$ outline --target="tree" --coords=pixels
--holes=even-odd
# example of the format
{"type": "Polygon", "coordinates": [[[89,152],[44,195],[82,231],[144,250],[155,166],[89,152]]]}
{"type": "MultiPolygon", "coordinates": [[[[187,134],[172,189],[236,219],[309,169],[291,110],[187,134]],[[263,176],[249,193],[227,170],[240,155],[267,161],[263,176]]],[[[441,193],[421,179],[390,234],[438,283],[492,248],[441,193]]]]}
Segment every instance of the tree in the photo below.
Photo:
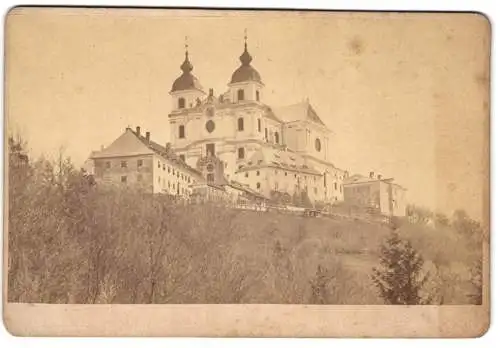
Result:
{"type": "Polygon", "coordinates": [[[482,267],[482,260],[477,260],[471,270],[471,276],[472,292],[467,296],[471,299],[471,303],[475,305],[482,305],[482,274],[483,276],[482,267]]]}
{"type": "Polygon", "coordinates": [[[381,247],[380,266],[373,269],[372,281],[378,289],[380,295],[387,304],[412,305],[427,304],[429,299],[424,299],[422,295],[422,289],[428,278],[427,274],[422,274],[423,259],[412,246],[409,241],[401,239],[397,232],[392,232],[381,247]]]}

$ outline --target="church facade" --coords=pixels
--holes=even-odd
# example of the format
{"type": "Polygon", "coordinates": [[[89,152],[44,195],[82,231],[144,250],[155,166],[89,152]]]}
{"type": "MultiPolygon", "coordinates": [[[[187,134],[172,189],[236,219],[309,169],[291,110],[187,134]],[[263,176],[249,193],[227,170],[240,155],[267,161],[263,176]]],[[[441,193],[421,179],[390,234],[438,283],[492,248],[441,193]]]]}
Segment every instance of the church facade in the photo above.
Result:
{"type": "MultiPolygon", "coordinates": [[[[245,38],[244,50],[240,57],[240,65],[231,75],[225,92],[216,96],[213,89],[205,90],[199,80],[193,73],[194,68],[190,61],[187,49],[181,68],[182,73],[173,83],[171,91],[172,109],[169,115],[171,147],[184,162],[195,169],[206,157],[217,157],[224,167],[224,174],[229,181],[235,180],[268,197],[278,194],[289,196],[306,193],[311,202],[333,203],[343,199],[343,181],[346,175],[345,171],[337,167],[330,161],[332,133],[323,122],[308,101],[282,107],[271,107],[265,103],[265,86],[260,74],[251,64],[253,59],[248,50],[245,38]]],[[[206,179],[210,182],[210,174],[206,179]]]]}

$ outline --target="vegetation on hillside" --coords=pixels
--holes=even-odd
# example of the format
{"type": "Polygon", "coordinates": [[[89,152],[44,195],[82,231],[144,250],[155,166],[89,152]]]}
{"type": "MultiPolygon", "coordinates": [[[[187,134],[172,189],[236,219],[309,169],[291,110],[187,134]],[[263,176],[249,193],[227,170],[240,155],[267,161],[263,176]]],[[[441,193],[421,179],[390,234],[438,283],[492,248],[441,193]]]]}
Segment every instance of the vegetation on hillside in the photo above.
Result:
{"type": "Polygon", "coordinates": [[[425,275],[426,280],[409,292],[398,290],[405,299],[399,302],[409,304],[420,302],[453,304],[482,303],[481,249],[483,234],[481,226],[460,212],[445,222],[431,226],[424,222],[411,223],[403,219],[390,225],[368,220],[312,218],[276,213],[240,211],[209,204],[201,205],[185,205],[163,195],[150,195],[128,189],[117,190],[100,187],[62,155],[58,160],[31,159],[22,140],[10,138],[9,143],[8,204],[8,300],[14,302],[69,303],[299,303],[322,304],[382,304],[388,301],[377,279],[387,278],[394,288],[406,283],[390,276],[398,262],[409,272],[408,277],[425,275]]]}

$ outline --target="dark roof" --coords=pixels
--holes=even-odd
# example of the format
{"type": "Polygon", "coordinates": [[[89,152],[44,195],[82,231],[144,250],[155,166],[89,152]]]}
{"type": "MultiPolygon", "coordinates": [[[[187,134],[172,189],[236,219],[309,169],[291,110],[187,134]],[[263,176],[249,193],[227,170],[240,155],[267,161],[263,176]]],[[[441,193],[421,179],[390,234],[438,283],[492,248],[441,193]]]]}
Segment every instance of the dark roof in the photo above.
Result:
{"type": "Polygon", "coordinates": [[[177,156],[172,150],[157,143],[151,140],[147,140],[147,138],[141,135],[138,135],[130,129],[129,131],[131,132],[146,146],[162,157],[168,160],[173,163],[177,164],[183,168],[197,175],[202,176],[202,173],[188,165],[177,156]]]}
{"type": "Polygon", "coordinates": [[[203,91],[203,88],[198,80],[191,72],[193,70],[193,66],[190,61],[187,50],[185,54],[185,59],[180,68],[183,72],[181,76],[176,79],[173,84],[171,92],[187,90],[198,90],[203,91]]]}
{"type": "Polygon", "coordinates": [[[243,65],[236,69],[232,75],[230,83],[234,83],[250,81],[255,81],[261,83],[262,83],[261,77],[257,70],[253,67],[250,65],[243,65]]]}
{"type": "Polygon", "coordinates": [[[171,92],[187,90],[196,90],[203,91],[203,88],[201,84],[198,80],[192,73],[188,72],[189,73],[184,73],[174,81],[171,92]]]}
{"type": "Polygon", "coordinates": [[[247,44],[245,43],[244,51],[240,57],[241,66],[233,73],[231,79],[230,83],[236,83],[241,82],[254,81],[262,83],[260,75],[255,68],[251,66],[252,57],[249,53],[247,49],[247,44]]]}

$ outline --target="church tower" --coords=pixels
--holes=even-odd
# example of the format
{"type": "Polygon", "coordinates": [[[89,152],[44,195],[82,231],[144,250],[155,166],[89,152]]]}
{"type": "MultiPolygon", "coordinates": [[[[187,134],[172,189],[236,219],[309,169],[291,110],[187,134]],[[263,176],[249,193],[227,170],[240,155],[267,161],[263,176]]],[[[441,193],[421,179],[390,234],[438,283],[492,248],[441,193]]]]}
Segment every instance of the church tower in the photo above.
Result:
{"type": "Polygon", "coordinates": [[[185,59],[180,68],[182,70],[182,74],[174,82],[170,94],[172,97],[172,110],[179,110],[191,108],[196,106],[206,94],[197,78],[192,74],[193,66],[189,59],[188,46],[186,37],[185,52],[185,59]]]}
{"type": "Polygon", "coordinates": [[[259,73],[251,64],[253,58],[248,51],[247,44],[247,34],[245,29],[244,44],[244,51],[240,57],[241,66],[233,72],[229,85],[228,83],[229,91],[229,97],[232,103],[236,103],[248,101],[260,102],[262,98],[262,90],[264,86],[259,73]]]}

